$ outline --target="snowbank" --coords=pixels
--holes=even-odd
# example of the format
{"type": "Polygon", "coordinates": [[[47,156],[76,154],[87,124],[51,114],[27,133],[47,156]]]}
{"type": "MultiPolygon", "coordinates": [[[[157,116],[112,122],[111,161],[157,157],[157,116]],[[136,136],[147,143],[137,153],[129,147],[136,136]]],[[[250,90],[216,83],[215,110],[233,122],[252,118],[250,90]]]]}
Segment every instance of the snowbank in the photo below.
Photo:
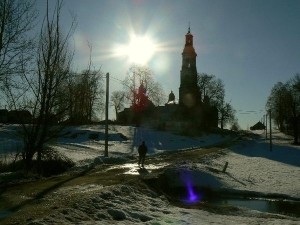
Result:
{"type": "Polygon", "coordinates": [[[200,224],[204,225],[217,224],[233,224],[237,225],[242,224],[254,225],[261,224],[273,225],[292,224],[298,224],[296,220],[274,215],[267,216],[253,211],[246,212],[241,209],[227,210],[220,213],[214,213],[209,210],[205,210],[181,208],[170,205],[164,196],[158,194],[145,187],[136,187],[129,185],[117,185],[103,188],[101,192],[95,192],[90,197],[82,199],[79,203],[75,204],[74,207],[54,210],[52,214],[42,219],[29,222],[30,225],[67,224],[99,224],[103,225],[118,224],[146,224],[150,225],[179,224],[200,224]]]}

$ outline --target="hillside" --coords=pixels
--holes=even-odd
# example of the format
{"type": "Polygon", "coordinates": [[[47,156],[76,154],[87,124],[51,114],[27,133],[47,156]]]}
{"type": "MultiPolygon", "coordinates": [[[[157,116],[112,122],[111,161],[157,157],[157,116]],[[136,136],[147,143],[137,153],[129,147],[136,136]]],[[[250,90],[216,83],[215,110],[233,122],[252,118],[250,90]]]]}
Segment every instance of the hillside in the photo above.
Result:
{"type": "MultiPolygon", "coordinates": [[[[1,191],[1,224],[14,224],[18,222],[22,224],[131,224],[139,223],[148,224],[200,224],[234,224],[299,224],[299,214],[295,210],[299,209],[300,193],[300,178],[295,174],[300,174],[299,147],[291,146],[289,137],[277,133],[274,138],[273,152],[269,152],[269,147],[262,134],[245,133],[225,136],[219,135],[204,135],[198,138],[192,138],[140,128],[111,126],[109,153],[109,158],[103,157],[103,146],[102,131],[94,127],[73,127],[66,132],[64,137],[56,141],[54,147],[63,152],[77,162],[77,167],[63,175],[40,180],[25,181],[17,184],[12,184],[5,189],[1,191]],[[218,201],[226,196],[242,197],[249,199],[272,199],[272,203],[292,202],[296,203],[286,210],[269,211],[258,208],[244,207],[237,204],[224,204],[218,201]],[[145,140],[150,150],[146,160],[145,170],[137,166],[136,148],[141,140],[145,140]],[[224,173],[222,171],[227,161],[229,165],[224,173]]],[[[262,202],[256,202],[256,206],[262,204],[262,202]]]]}

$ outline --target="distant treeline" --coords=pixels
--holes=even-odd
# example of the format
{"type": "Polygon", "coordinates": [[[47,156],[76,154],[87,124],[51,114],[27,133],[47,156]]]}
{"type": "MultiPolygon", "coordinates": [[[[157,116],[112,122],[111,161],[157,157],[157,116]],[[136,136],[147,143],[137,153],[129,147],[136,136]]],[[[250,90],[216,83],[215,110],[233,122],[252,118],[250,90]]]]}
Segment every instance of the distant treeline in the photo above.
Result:
{"type": "Polygon", "coordinates": [[[294,138],[294,143],[299,145],[300,127],[300,74],[298,73],[286,82],[285,83],[281,82],[277,82],[273,87],[267,101],[266,107],[269,112],[268,115],[269,117],[271,113],[271,117],[273,121],[277,126],[280,131],[290,134],[293,134],[294,138]]]}

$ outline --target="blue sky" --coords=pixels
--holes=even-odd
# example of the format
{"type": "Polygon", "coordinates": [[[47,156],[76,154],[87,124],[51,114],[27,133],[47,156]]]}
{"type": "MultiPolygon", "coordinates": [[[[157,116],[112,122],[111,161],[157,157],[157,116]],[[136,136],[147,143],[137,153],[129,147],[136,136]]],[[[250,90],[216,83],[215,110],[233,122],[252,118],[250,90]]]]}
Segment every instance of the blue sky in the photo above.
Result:
{"type": "MultiPolygon", "coordinates": [[[[148,66],[153,70],[156,80],[162,84],[167,95],[172,89],[177,98],[180,78],[181,56],[189,23],[191,27],[191,32],[194,36],[194,45],[197,55],[197,69],[199,73],[213,74],[224,81],[226,92],[226,99],[236,110],[239,123],[245,129],[257,122],[262,118],[265,112],[265,104],[274,84],[279,81],[286,81],[300,71],[300,1],[296,0],[164,0],[65,0],[62,19],[66,29],[70,24],[71,19],[70,12],[76,15],[78,24],[73,39],[73,46],[75,50],[74,66],[79,70],[85,68],[88,62],[89,54],[87,42],[91,43],[93,50],[92,54],[94,66],[101,69],[104,73],[108,72],[117,79],[123,80],[130,65],[126,56],[117,56],[113,53],[117,46],[128,44],[133,33],[137,36],[148,36],[159,48],[148,62],[148,66]]],[[[122,88],[119,82],[111,80],[111,92],[122,88]]],[[[45,10],[45,0],[37,0],[38,10],[45,10]]],[[[52,5],[56,1],[50,1],[52,5]]]]}

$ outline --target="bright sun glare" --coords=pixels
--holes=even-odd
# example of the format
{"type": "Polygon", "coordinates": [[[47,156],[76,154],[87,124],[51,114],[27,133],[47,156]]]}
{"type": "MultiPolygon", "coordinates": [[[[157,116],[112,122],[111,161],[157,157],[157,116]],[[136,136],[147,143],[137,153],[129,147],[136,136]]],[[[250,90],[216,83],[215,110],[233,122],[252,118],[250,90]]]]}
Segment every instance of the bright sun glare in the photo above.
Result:
{"type": "Polygon", "coordinates": [[[155,45],[153,41],[148,37],[146,36],[142,36],[144,37],[132,35],[128,44],[122,45],[116,48],[116,54],[120,56],[124,56],[127,57],[127,58],[130,63],[143,64],[147,63],[152,57],[156,51],[157,50],[155,45]]]}

